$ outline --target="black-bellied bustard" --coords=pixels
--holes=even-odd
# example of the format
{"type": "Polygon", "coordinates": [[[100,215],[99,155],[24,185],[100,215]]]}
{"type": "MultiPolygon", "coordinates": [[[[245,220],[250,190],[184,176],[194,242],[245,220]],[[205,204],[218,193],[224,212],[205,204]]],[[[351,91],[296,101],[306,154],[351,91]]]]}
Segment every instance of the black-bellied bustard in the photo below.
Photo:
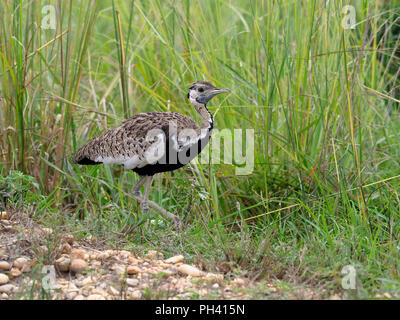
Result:
{"type": "Polygon", "coordinates": [[[126,120],[119,126],[110,130],[91,140],[79,150],[73,159],[75,163],[83,165],[114,164],[124,165],[125,169],[129,169],[139,174],[141,178],[132,191],[135,198],[141,202],[141,211],[146,214],[150,206],[166,216],[173,219],[176,225],[180,227],[180,219],[175,215],[167,211],[148,199],[149,191],[154,174],[178,169],[187,164],[201,152],[210,139],[214,123],[213,117],[205,105],[216,95],[231,90],[214,87],[211,83],[203,81],[197,81],[189,89],[188,96],[193,106],[200,115],[202,119],[200,127],[195,120],[179,113],[173,112],[150,112],[138,114],[126,120]],[[142,196],[140,189],[144,183],[144,194],[142,196]]]}

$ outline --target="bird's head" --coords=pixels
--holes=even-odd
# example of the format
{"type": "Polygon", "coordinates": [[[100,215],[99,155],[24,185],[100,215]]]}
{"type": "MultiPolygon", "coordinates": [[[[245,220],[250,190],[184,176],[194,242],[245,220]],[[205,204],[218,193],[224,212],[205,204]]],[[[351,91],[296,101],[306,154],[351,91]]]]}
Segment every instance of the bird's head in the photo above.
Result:
{"type": "Polygon", "coordinates": [[[191,101],[192,103],[197,102],[197,103],[206,104],[216,95],[220,93],[229,92],[230,92],[230,90],[221,88],[218,88],[214,86],[210,83],[205,81],[198,81],[194,83],[193,83],[191,87],[189,88],[188,97],[191,101]]]}

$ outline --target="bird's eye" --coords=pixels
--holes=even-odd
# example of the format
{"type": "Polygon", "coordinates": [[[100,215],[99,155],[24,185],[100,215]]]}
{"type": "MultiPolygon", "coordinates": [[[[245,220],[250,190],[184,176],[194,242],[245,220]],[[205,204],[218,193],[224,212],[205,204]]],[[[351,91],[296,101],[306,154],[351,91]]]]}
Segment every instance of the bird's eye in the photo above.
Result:
{"type": "Polygon", "coordinates": [[[200,87],[198,90],[198,92],[203,92],[204,90],[204,88],[200,87]]]}

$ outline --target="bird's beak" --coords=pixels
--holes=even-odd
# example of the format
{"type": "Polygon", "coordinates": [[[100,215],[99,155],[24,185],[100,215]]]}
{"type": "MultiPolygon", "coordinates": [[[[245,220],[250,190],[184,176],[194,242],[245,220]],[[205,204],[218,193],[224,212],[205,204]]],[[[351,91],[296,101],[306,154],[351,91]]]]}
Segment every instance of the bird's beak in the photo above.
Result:
{"type": "Polygon", "coordinates": [[[217,88],[212,92],[215,92],[217,94],[222,93],[231,92],[231,90],[223,88],[217,88]]]}
{"type": "Polygon", "coordinates": [[[196,99],[197,102],[205,104],[218,94],[226,92],[230,92],[232,90],[221,88],[215,88],[213,89],[208,91],[202,95],[199,95],[196,99]]]}
{"type": "Polygon", "coordinates": [[[218,94],[222,93],[231,92],[231,90],[222,88],[217,88],[213,89],[213,90],[209,92],[209,97],[211,98],[218,94]]]}

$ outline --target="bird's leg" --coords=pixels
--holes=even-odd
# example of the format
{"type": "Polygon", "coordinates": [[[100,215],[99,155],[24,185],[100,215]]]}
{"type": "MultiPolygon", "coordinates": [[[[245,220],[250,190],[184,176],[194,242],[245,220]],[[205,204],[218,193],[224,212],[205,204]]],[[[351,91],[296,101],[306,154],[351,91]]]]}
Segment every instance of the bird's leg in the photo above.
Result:
{"type": "Polygon", "coordinates": [[[181,229],[181,222],[179,218],[175,215],[167,211],[152,201],[148,200],[148,195],[152,179],[152,177],[150,176],[144,176],[134,188],[132,191],[133,191],[133,195],[136,200],[141,201],[141,208],[143,213],[146,213],[149,207],[149,206],[155,209],[161,213],[165,216],[171,219],[173,219],[176,229],[181,229]],[[141,187],[140,186],[146,181],[144,196],[141,195],[140,191],[137,190],[141,187]],[[139,186],[138,188],[135,187],[139,186]]]}
{"type": "MultiPolygon", "coordinates": [[[[141,196],[141,194],[140,190],[141,186],[145,183],[147,176],[142,176],[144,177],[141,177],[137,184],[133,187],[131,191],[134,195],[135,196],[141,196]]],[[[137,212],[136,215],[137,220],[139,220],[139,217],[137,212]]]]}
{"type": "Polygon", "coordinates": [[[149,190],[152,182],[153,176],[146,176],[144,192],[141,203],[141,209],[143,214],[146,214],[148,211],[149,210],[148,201],[149,190]]]}
{"type": "Polygon", "coordinates": [[[139,196],[141,195],[140,190],[140,188],[146,180],[147,176],[143,176],[136,185],[132,188],[131,192],[135,195],[139,196]]]}
{"type": "Polygon", "coordinates": [[[180,218],[173,214],[167,211],[152,201],[148,200],[147,201],[148,205],[153,208],[155,209],[167,217],[173,219],[175,226],[176,229],[179,230],[183,227],[182,226],[180,218]]]}

